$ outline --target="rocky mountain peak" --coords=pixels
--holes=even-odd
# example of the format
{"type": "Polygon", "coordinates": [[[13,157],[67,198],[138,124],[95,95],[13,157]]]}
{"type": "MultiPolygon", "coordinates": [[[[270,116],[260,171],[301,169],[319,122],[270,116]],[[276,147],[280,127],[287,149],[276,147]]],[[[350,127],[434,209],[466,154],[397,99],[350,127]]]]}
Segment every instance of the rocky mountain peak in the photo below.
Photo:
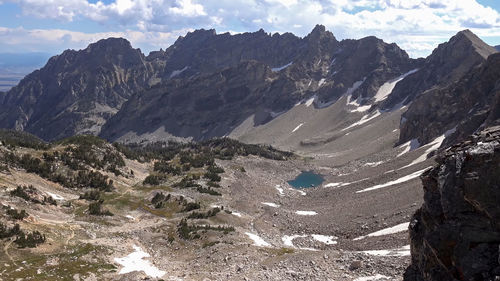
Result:
{"type": "Polygon", "coordinates": [[[483,59],[485,59],[491,54],[495,53],[497,51],[495,49],[487,44],[468,29],[459,32],[454,36],[447,42],[439,45],[428,58],[429,61],[440,62],[447,60],[459,60],[469,56],[473,53],[479,56],[483,59]]]}
{"type": "Polygon", "coordinates": [[[198,29],[191,32],[188,32],[183,38],[182,36],[176,41],[185,41],[189,42],[198,41],[202,41],[214,36],[218,35],[217,34],[215,29],[207,29],[209,30],[203,29],[198,29]]]}
{"type": "Polygon", "coordinates": [[[102,39],[89,45],[86,49],[86,51],[90,53],[91,52],[107,51],[110,49],[117,50],[121,49],[126,50],[131,50],[133,49],[130,42],[126,39],[122,38],[118,38],[110,37],[112,38],[102,39]]]}
{"type": "Polygon", "coordinates": [[[398,104],[403,103],[408,104],[423,93],[431,89],[442,88],[446,87],[458,81],[469,72],[484,63],[489,55],[496,53],[495,49],[485,43],[469,30],[465,30],[458,33],[447,42],[441,44],[427,57],[418,71],[396,85],[391,95],[386,101],[384,107],[391,108],[398,104]]]}
{"type": "Polygon", "coordinates": [[[314,28],[306,37],[306,39],[311,40],[316,40],[327,39],[332,40],[336,42],[337,41],[332,32],[326,30],[325,26],[317,24],[314,28]]]}

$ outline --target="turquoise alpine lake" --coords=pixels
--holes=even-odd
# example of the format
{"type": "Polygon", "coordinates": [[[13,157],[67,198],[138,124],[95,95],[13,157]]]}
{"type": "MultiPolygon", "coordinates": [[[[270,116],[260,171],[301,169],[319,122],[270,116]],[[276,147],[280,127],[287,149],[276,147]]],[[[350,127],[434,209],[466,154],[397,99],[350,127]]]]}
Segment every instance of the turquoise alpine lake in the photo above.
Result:
{"type": "Polygon", "coordinates": [[[293,180],[288,181],[289,184],[293,187],[298,189],[303,188],[315,187],[320,185],[324,180],[322,176],[311,171],[304,171],[300,174],[293,180]]]}

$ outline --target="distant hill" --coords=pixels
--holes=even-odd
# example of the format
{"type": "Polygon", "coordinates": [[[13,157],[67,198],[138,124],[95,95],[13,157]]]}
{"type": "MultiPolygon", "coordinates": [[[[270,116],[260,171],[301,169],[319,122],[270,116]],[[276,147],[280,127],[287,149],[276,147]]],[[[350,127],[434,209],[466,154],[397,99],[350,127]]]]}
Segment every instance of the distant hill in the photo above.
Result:
{"type": "Polygon", "coordinates": [[[50,57],[51,55],[47,53],[34,52],[32,53],[0,53],[0,91],[6,91],[18,84],[21,79],[28,74],[44,65],[50,57]]]}
{"type": "Polygon", "coordinates": [[[500,51],[500,45],[498,45],[494,47],[496,50],[500,51]]]}

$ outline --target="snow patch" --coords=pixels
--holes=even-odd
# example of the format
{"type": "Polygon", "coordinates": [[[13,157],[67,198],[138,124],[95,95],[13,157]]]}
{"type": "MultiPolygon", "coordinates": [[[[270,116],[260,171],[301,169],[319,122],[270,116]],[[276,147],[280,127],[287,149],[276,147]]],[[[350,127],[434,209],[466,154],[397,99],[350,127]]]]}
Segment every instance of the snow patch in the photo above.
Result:
{"type": "Polygon", "coordinates": [[[409,222],[407,223],[405,223],[399,224],[395,226],[387,228],[368,234],[364,236],[356,237],[358,238],[353,239],[353,241],[361,240],[367,237],[372,237],[388,235],[397,233],[407,231],[409,226],[409,222]]]}
{"type": "Polygon", "coordinates": [[[289,63],[280,67],[272,68],[271,70],[274,72],[278,72],[284,69],[285,69],[293,64],[293,61],[289,63]]]}
{"type": "Polygon", "coordinates": [[[280,205],[274,203],[268,202],[261,202],[261,204],[272,207],[277,208],[281,207],[280,206],[280,205]]]}
{"type": "Polygon", "coordinates": [[[296,191],[303,196],[306,196],[307,194],[307,193],[301,190],[294,189],[292,189],[296,191]]]}
{"type": "Polygon", "coordinates": [[[313,211],[297,211],[295,212],[297,215],[308,216],[312,216],[317,215],[317,212],[313,211]]]}
{"type": "Polygon", "coordinates": [[[282,189],[280,185],[276,185],[275,187],[277,191],[278,191],[280,196],[284,196],[284,191],[283,187],[282,189]]]}
{"type": "Polygon", "coordinates": [[[242,217],[242,214],[238,212],[231,212],[231,214],[238,217],[242,217]]]}
{"type": "Polygon", "coordinates": [[[304,123],[299,124],[296,128],[295,127],[292,131],[292,133],[296,131],[301,127],[302,127],[304,123]]]}
{"type": "Polygon", "coordinates": [[[124,267],[119,271],[119,274],[124,274],[136,271],[143,271],[147,275],[154,278],[159,278],[165,275],[167,273],[160,270],[156,267],[151,264],[150,261],[143,259],[151,256],[142,250],[139,246],[133,245],[135,251],[127,256],[122,258],[115,258],[114,261],[124,267]]]}
{"type": "Polygon", "coordinates": [[[249,232],[244,233],[252,240],[254,241],[254,243],[253,245],[260,247],[271,247],[271,245],[267,242],[257,235],[249,232]]]}
{"type": "Polygon", "coordinates": [[[377,110],[375,113],[370,116],[371,115],[365,115],[358,121],[343,129],[340,131],[344,131],[353,127],[361,125],[366,123],[376,118],[381,115],[380,111],[377,110]]]}
{"type": "Polygon", "coordinates": [[[348,88],[345,94],[349,96],[348,101],[350,100],[350,95],[362,85],[366,79],[366,77],[362,78],[364,79],[354,82],[353,85],[349,88],[348,88]]]}
{"type": "Polygon", "coordinates": [[[337,244],[337,241],[334,241],[335,237],[334,236],[330,236],[314,234],[312,235],[313,239],[314,239],[325,244],[329,245],[333,245],[337,244]]]}
{"type": "Polygon", "coordinates": [[[379,274],[377,274],[373,276],[361,277],[355,279],[352,281],[371,281],[387,279],[387,280],[392,278],[387,276],[379,274]]]}
{"type": "Polygon", "coordinates": [[[423,154],[409,164],[405,166],[398,169],[398,170],[406,168],[425,161],[427,159],[427,155],[432,152],[437,150],[442,144],[442,143],[446,138],[447,137],[452,134],[456,131],[456,126],[452,129],[447,131],[442,135],[438,137],[428,144],[424,145],[426,146],[430,146],[423,154]]]}
{"type": "Polygon", "coordinates": [[[329,183],[323,186],[326,188],[331,187],[340,187],[350,185],[350,183],[337,182],[335,183],[329,183]]]}
{"type": "Polygon", "coordinates": [[[57,194],[52,193],[50,192],[46,192],[47,194],[55,200],[65,200],[65,198],[57,194]]]}
{"type": "Polygon", "coordinates": [[[400,248],[395,249],[383,250],[376,250],[362,251],[362,253],[375,256],[398,256],[396,257],[411,256],[410,245],[407,245],[400,248]]]}
{"type": "Polygon", "coordinates": [[[306,235],[286,235],[282,237],[282,240],[284,245],[289,247],[296,248],[293,243],[293,240],[297,238],[304,238],[308,236],[306,235]]]}
{"type": "Polygon", "coordinates": [[[361,193],[378,189],[383,188],[394,185],[409,181],[420,176],[422,174],[429,168],[433,167],[431,166],[424,169],[415,172],[411,174],[392,181],[386,183],[373,186],[356,192],[357,193],[361,193]]]}
{"type": "Polygon", "coordinates": [[[368,162],[364,164],[364,166],[375,167],[380,165],[384,163],[383,161],[380,161],[376,162],[368,162]]]}
{"type": "Polygon", "coordinates": [[[316,97],[317,96],[314,96],[312,97],[305,102],[305,105],[308,107],[312,105],[316,97]]]}
{"type": "Polygon", "coordinates": [[[313,234],[309,235],[286,235],[282,237],[283,244],[286,246],[293,248],[297,248],[302,250],[317,251],[318,251],[318,249],[302,247],[297,247],[293,244],[293,240],[297,238],[305,238],[311,236],[314,240],[318,241],[327,245],[336,245],[338,241],[334,241],[335,237],[333,236],[329,236],[316,234],[313,234]]]}
{"type": "Polygon", "coordinates": [[[417,139],[413,139],[401,145],[400,147],[404,147],[404,150],[396,156],[396,158],[401,156],[407,153],[420,147],[420,144],[418,140],[417,139]]]}
{"type": "Polygon", "coordinates": [[[318,84],[318,87],[320,87],[325,83],[326,79],[324,78],[320,79],[320,80],[318,84]]]}
{"type": "Polygon", "coordinates": [[[179,75],[185,71],[190,67],[186,66],[180,70],[175,70],[171,72],[173,73],[171,73],[169,78],[173,78],[179,75]]]}
{"type": "Polygon", "coordinates": [[[414,69],[394,79],[387,82],[382,85],[374,96],[375,102],[379,102],[384,100],[391,94],[397,83],[404,79],[405,77],[418,71],[418,69],[414,69]]]}
{"type": "Polygon", "coordinates": [[[135,218],[134,217],[130,215],[126,215],[125,217],[131,220],[135,220],[135,218]]]}

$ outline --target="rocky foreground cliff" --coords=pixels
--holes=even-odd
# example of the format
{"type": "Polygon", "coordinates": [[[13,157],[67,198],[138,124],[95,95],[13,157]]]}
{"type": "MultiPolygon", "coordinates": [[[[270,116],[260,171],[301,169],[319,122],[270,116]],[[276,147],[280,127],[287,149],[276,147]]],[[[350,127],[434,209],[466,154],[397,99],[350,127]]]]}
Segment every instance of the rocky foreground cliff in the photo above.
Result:
{"type": "Polygon", "coordinates": [[[437,158],[438,165],[424,174],[422,178],[425,193],[424,198],[425,202],[413,217],[410,226],[412,264],[406,271],[405,280],[409,281],[426,280],[498,280],[500,273],[499,247],[500,243],[500,175],[500,126],[492,127],[472,136],[470,139],[452,147],[437,158]]]}

